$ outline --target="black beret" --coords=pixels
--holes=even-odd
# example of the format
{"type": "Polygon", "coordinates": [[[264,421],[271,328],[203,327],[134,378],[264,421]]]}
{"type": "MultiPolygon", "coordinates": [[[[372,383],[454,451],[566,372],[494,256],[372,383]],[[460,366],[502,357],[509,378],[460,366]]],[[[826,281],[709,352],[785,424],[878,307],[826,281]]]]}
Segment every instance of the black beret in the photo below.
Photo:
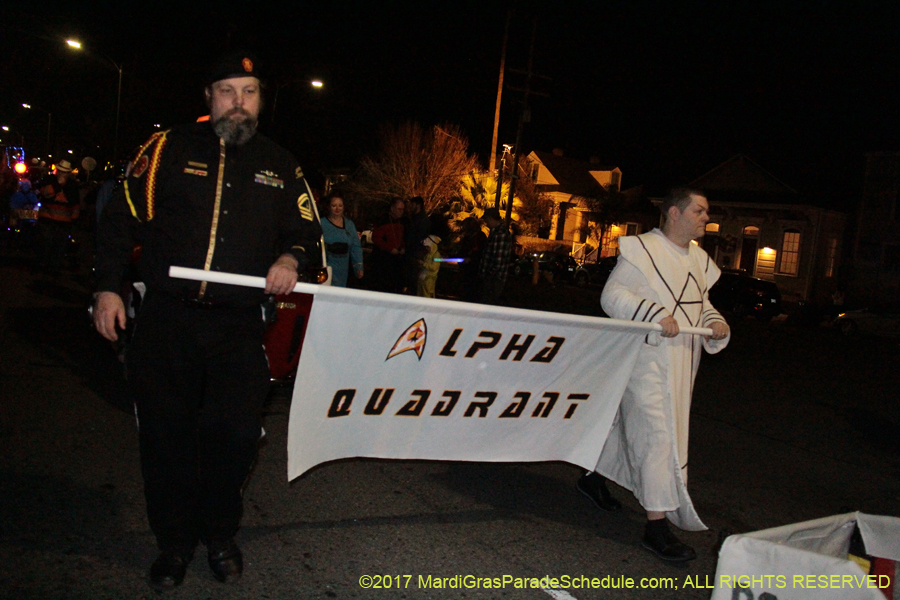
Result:
{"type": "Polygon", "coordinates": [[[205,81],[206,85],[210,85],[218,81],[231,78],[242,77],[255,77],[262,80],[257,60],[254,54],[244,51],[232,51],[221,56],[211,68],[205,81]]]}

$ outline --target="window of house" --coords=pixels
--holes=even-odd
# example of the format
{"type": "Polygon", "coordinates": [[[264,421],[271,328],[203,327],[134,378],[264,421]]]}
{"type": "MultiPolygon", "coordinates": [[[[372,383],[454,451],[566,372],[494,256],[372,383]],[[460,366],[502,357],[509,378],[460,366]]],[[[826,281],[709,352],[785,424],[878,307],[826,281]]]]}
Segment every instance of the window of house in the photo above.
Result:
{"type": "Polygon", "coordinates": [[[637,235],[639,231],[639,225],[636,223],[611,224],[604,232],[600,250],[600,257],[617,256],[619,245],[618,241],[619,237],[637,235]]]}
{"type": "Polygon", "coordinates": [[[625,234],[626,230],[624,225],[615,224],[609,226],[604,232],[601,247],[601,257],[617,256],[618,252],[618,238],[625,234]]]}
{"type": "Polygon", "coordinates": [[[780,267],[778,273],[788,275],[797,275],[799,271],[799,259],[800,239],[801,235],[798,230],[789,229],[784,232],[783,236],[780,267]]]}
{"type": "Polygon", "coordinates": [[[620,186],[620,178],[621,176],[619,172],[613,171],[611,174],[611,186],[617,189],[618,190],[620,186]]]}
{"type": "Polygon", "coordinates": [[[707,253],[710,256],[715,260],[716,258],[716,252],[718,245],[718,241],[719,223],[708,223],[705,228],[706,232],[701,244],[703,248],[707,253]]]}

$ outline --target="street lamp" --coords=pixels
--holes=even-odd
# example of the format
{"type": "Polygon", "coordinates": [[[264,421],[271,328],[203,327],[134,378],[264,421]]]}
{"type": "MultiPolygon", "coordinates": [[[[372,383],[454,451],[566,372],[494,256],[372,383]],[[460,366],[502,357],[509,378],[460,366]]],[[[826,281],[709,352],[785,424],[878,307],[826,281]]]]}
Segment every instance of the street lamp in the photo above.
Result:
{"type": "MultiPolygon", "coordinates": [[[[119,126],[121,99],[122,75],[122,67],[108,56],[102,53],[96,52],[96,54],[104,58],[110,62],[118,72],[117,105],[115,127],[114,150],[114,159],[117,159],[118,155],[118,148],[119,126]]],[[[69,39],[65,42],[72,48],[80,50],[82,49],[82,44],[76,40],[69,39]]]]}
{"type": "Polygon", "coordinates": [[[22,103],[22,106],[27,109],[32,110],[30,109],[40,110],[48,114],[47,131],[47,136],[46,153],[51,152],[50,142],[51,122],[52,118],[52,114],[48,111],[38,108],[36,108],[31,105],[27,103],[22,103]]]}
{"type": "Polygon", "coordinates": [[[11,131],[9,127],[10,126],[2,125],[4,126],[0,126],[0,130],[10,133],[14,133],[18,135],[20,139],[20,145],[23,146],[25,145],[24,139],[24,135],[18,131],[11,131]]]}
{"type": "Polygon", "coordinates": [[[281,89],[295,83],[308,83],[311,87],[319,89],[324,87],[322,80],[314,79],[310,80],[306,79],[295,78],[276,85],[276,90],[274,96],[270,113],[270,123],[274,123],[278,97],[278,94],[281,89]]]}

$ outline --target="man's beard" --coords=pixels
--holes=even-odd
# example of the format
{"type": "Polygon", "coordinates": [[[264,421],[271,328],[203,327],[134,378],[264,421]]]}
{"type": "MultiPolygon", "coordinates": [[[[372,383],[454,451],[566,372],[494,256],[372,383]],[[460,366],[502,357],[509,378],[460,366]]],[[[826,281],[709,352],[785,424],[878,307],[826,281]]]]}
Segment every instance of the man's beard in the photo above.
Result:
{"type": "Polygon", "coordinates": [[[235,146],[239,146],[244,144],[252,138],[256,131],[258,123],[257,119],[251,117],[249,113],[241,109],[237,108],[222,116],[213,123],[214,130],[219,137],[225,140],[226,145],[235,146]],[[233,119],[232,116],[236,114],[242,115],[246,118],[240,119],[233,119]]]}

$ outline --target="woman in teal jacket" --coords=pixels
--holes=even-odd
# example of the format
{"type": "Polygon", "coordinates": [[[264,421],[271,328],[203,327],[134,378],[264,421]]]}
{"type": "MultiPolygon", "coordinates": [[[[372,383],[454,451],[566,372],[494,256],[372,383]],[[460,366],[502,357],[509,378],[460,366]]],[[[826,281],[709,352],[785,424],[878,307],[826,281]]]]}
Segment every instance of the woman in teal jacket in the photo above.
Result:
{"type": "Polygon", "coordinates": [[[326,250],[327,263],[332,269],[332,286],[346,287],[351,264],[357,278],[363,278],[363,260],[361,246],[355,225],[350,219],[344,217],[344,205],[342,197],[334,193],[328,198],[325,206],[326,218],[321,221],[326,250]]]}

